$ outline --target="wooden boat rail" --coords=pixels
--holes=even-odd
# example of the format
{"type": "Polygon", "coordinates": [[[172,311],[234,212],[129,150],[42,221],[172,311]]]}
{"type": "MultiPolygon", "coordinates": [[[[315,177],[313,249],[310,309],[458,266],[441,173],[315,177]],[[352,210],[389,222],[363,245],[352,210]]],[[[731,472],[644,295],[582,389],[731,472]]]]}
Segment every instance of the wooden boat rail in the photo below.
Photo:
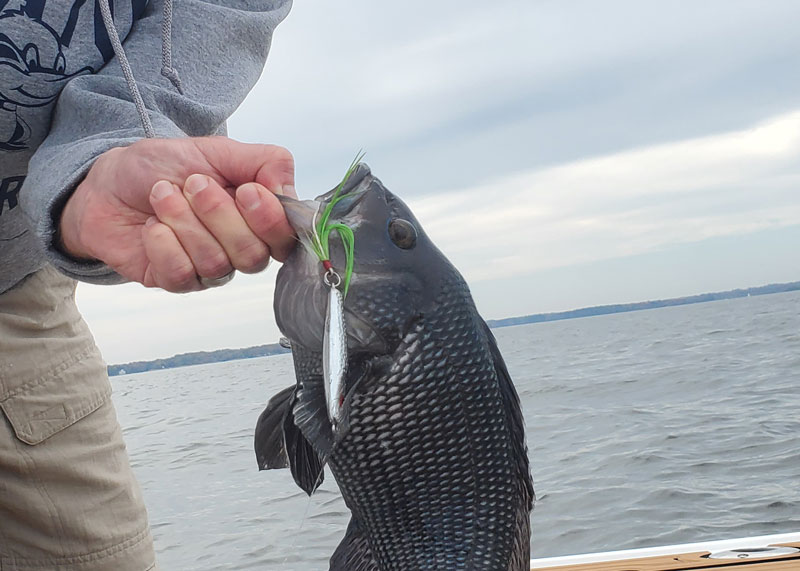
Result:
{"type": "MultiPolygon", "coordinates": [[[[534,560],[531,567],[531,571],[698,571],[702,570],[715,571],[800,571],[800,552],[768,557],[759,557],[757,553],[741,559],[711,559],[709,550],[688,553],[652,556],[585,563],[561,564],[543,567],[534,560]]],[[[771,543],[770,546],[779,547],[792,547],[800,549],[800,541],[785,543],[771,543]]]]}

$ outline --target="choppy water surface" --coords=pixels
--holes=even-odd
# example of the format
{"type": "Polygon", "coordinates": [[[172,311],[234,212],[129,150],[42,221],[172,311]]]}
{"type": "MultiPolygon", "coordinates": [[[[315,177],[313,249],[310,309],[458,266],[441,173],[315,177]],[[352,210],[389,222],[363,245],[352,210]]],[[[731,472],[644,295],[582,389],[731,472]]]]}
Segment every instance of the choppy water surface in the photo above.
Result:
{"type": "MultiPolygon", "coordinates": [[[[536,557],[738,537],[800,530],[800,416],[797,393],[800,382],[800,292],[780,294],[494,330],[522,399],[538,503],[532,517],[532,549],[536,557]]],[[[311,500],[295,486],[288,471],[258,472],[252,448],[253,427],[268,397],[293,382],[289,355],[114,377],[115,398],[133,463],[147,501],[161,566],[165,570],[220,569],[327,570],[327,561],[344,532],[349,516],[331,476],[311,500]]]]}

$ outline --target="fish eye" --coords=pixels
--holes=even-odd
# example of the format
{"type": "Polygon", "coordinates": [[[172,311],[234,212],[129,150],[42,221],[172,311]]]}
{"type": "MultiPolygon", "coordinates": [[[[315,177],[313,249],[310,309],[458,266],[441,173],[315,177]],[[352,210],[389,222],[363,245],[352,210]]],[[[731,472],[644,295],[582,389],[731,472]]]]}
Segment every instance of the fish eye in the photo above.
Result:
{"type": "Polygon", "coordinates": [[[388,227],[388,231],[390,238],[395,245],[403,249],[411,249],[416,245],[417,233],[416,229],[412,223],[406,220],[400,218],[391,220],[388,227]]]}

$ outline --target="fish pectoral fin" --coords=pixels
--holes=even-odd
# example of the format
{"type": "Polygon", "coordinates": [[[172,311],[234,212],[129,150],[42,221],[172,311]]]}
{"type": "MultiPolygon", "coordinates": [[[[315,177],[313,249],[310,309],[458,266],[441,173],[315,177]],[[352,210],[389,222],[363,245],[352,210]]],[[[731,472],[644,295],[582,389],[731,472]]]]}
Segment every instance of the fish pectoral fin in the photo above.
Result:
{"type": "Polygon", "coordinates": [[[330,560],[329,571],[379,571],[379,567],[372,553],[366,534],[358,520],[354,518],[350,521],[345,535],[330,560]]]}
{"type": "Polygon", "coordinates": [[[259,470],[287,468],[289,464],[284,438],[284,419],[295,397],[296,386],[293,385],[281,391],[271,398],[266,407],[259,417],[255,427],[254,447],[259,470]]]}

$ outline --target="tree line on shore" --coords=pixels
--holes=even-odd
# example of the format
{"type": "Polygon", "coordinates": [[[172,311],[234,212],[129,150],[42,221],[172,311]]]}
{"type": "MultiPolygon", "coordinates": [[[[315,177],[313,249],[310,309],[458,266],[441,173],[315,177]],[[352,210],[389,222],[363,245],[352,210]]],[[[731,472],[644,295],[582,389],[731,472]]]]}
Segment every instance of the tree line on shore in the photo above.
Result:
{"type": "Polygon", "coordinates": [[[546,313],[492,320],[487,321],[490,327],[499,327],[593,316],[674,306],[708,302],[720,300],[787,292],[800,290],[800,282],[792,282],[718,292],[700,294],[676,298],[619,304],[596,306],[567,311],[546,313]]]}
{"type": "MultiPolygon", "coordinates": [[[[577,318],[690,304],[745,297],[788,292],[800,290],[800,281],[769,285],[659,300],[597,306],[559,312],[544,313],[486,321],[493,328],[577,318]]],[[[291,352],[277,343],[238,349],[226,349],[186,353],[150,361],[140,361],[108,366],[108,372],[111,376],[209,363],[276,355],[291,352]]]]}

